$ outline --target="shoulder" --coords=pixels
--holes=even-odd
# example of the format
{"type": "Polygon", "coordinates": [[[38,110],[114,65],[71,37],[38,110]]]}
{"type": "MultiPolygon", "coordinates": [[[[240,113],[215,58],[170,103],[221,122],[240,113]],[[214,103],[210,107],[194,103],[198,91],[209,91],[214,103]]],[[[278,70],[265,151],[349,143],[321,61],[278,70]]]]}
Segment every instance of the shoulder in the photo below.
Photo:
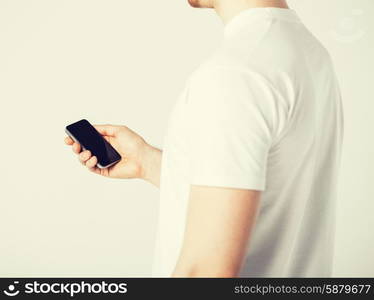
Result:
{"type": "Polygon", "coordinates": [[[232,65],[207,63],[193,73],[188,82],[189,98],[193,100],[195,99],[206,102],[213,101],[216,103],[222,100],[225,104],[232,105],[236,102],[247,100],[254,96],[258,96],[259,99],[266,95],[277,93],[276,88],[274,85],[264,73],[253,70],[232,65]]]}
{"type": "Polygon", "coordinates": [[[207,63],[202,66],[192,74],[188,82],[188,86],[189,102],[192,103],[196,102],[200,105],[206,103],[217,105],[220,104],[233,104],[233,98],[238,98],[233,96],[234,94],[239,95],[244,95],[247,90],[249,82],[247,71],[226,66],[211,64],[207,63]]]}

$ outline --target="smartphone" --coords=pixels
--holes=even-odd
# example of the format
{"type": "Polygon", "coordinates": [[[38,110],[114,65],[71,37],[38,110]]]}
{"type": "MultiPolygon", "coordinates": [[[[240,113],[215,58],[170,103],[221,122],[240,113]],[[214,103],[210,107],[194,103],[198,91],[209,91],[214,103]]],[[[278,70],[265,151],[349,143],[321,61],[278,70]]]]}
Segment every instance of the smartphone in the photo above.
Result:
{"type": "Polygon", "coordinates": [[[81,145],[83,150],[87,150],[91,151],[92,155],[96,156],[98,160],[97,166],[100,168],[107,168],[115,164],[121,160],[121,156],[101,135],[87,120],[83,119],[67,126],[66,125],[65,131],[73,140],[81,145]]]}

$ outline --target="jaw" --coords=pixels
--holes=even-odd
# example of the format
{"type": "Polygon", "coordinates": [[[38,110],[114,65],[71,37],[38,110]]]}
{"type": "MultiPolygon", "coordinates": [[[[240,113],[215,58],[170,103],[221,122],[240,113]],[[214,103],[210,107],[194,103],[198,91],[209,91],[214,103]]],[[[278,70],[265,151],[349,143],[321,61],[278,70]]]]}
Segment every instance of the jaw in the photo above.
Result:
{"type": "Polygon", "coordinates": [[[198,8],[214,8],[214,0],[188,0],[189,4],[193,7],[198,8]]]}

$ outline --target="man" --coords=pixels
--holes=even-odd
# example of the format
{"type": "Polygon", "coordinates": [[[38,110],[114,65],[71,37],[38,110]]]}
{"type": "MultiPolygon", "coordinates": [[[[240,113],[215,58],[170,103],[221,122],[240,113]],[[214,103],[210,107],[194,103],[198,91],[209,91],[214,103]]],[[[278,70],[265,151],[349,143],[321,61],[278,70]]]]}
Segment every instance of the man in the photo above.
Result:
{"type": "Polygon", "coordinates": [[[103,170],[96,167],[97,159],[67,137],[66,141],[79,156],[80,161],[93,172],[115,178],[142,178],[160,187],[161,196],[159,226],[153,276],[204,277],[325,277],[331,274],[334,233],[334,218],[337,170],[339,163],[343,127],[342,108],[338,85],[328,53],[303,25],[295,12],[282,0],[189,0],[191,6],[214,8],[226,24],[223,43],[214,55],[191,76],[171,115],[163,152],[147,144],[140,136],[123,126],[101,125],[95,127],[120,153],[124,159],[113,167],[103,170]]]}

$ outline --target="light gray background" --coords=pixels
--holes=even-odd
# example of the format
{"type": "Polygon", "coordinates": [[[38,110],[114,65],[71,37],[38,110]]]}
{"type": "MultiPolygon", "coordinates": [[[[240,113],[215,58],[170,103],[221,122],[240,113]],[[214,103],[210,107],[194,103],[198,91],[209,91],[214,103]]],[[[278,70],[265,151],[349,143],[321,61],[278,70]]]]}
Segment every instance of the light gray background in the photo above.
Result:
{"type": "MultiPolygon", "coordinates": [[[[222,24],[212,11],[190,9],[184,0],[137,1],[71,0],[58,1],[46,0],[0,0],[0,126],[1,130],[0,217],[0,276],[149,276],[155,237],[158,202],[158,190],[139,180],[124,181],[108,180],[87,172],[63,144],[64,125],[84,117],[95,123],[112,123],[125,124],[141,134],[152,144],[161,146],[167,117],[187,77],[215,48],[222,36],[222,24]]],[[[308,26],[330,51],[335,62],[344,97],[346,126],[345,143],[340,182],[334,276],[374,276],[374,225],[373,160],[374,146],[372,129],[374,125],[373,83],[374,70],[373,48],[374,0],[295,0],[290,2],[308,26]]]]}

